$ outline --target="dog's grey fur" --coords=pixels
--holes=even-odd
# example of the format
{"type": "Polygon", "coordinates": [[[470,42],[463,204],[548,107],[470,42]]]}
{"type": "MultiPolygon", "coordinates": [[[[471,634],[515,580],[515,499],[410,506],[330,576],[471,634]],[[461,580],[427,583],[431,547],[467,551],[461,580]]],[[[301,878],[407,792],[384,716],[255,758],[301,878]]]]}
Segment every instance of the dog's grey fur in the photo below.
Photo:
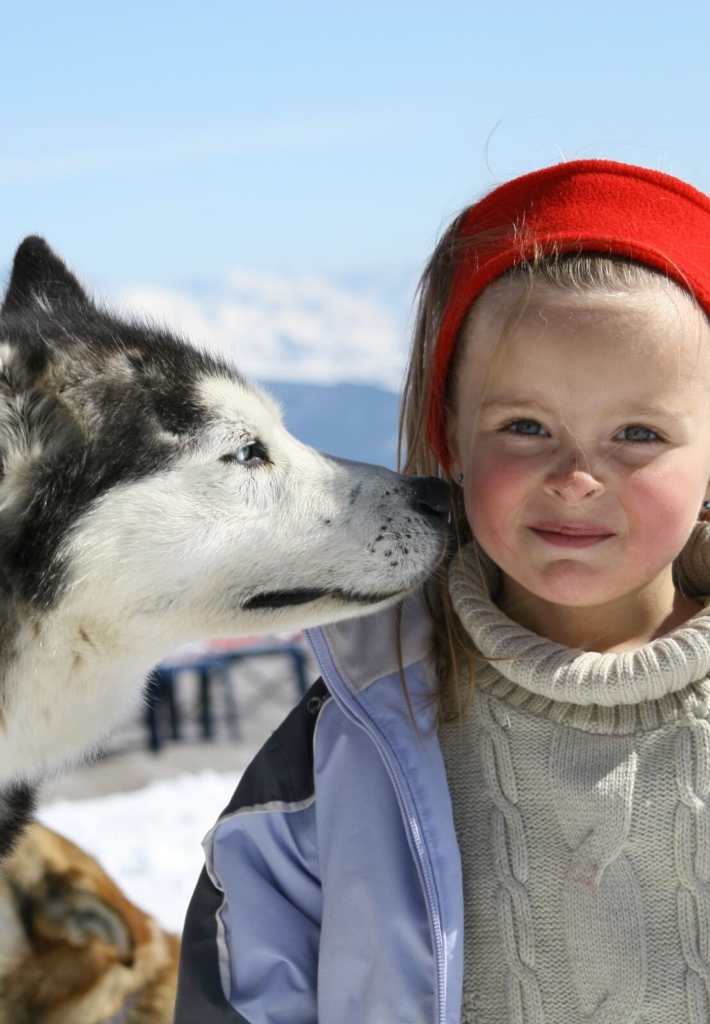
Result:
{"type": "Polygon", "coordinates": [[[35,780],[94,749],[117,719],[137,703],[146,671],[173,646],[189,639],[252,634],[334,620],[392,602],[419,583],[441,557],[445,543],[446,489],[437,481],[409,479],[379,468],[336,460],[304,446],[286,432],[274,402],[223,361],[143,322],[123,320],[98,307],[41,238],[29,238],[18,248],[0,320],[0,853],[29,814],[35,780]]]}

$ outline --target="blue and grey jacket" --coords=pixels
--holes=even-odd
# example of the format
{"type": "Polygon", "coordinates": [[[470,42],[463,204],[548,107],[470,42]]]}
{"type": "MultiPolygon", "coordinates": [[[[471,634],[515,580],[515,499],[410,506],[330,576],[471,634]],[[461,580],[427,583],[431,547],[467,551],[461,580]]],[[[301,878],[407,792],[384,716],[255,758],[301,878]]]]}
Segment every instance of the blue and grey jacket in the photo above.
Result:
{"type": "Polygon", "coordinates": [[[391,612],[311,631],[310,639],[323,674],[248,767],[229,805],[205,841],[206,864],[187,914],[175,1024],[459,1024],[463,961],[461,868],[444,765],[434,725],[434,675],[430,657],[430,629],[419,599],[409,602],[399,630],[411,711],[407,707],[396,651],[396,621],[391,612]]]}

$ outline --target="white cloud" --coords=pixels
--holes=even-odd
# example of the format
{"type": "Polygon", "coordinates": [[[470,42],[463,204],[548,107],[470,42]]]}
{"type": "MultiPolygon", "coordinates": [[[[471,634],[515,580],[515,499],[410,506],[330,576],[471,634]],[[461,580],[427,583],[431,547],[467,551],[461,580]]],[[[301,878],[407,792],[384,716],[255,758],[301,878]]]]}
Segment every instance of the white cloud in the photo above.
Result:
{"type": "Polygon", "coordinates": [[[407,343],[404,334],[404,319],[371,294],[343,286],[313,274],[285,275],[235,270],[218,286],[208,291],[138,286],[123,291],[119,297],[123,309],[145,314],[196,342],[230,357],[246,375],[260,379],[323,383],[347,382],[376,384],[397,391],[401,386],[407,343]]]}

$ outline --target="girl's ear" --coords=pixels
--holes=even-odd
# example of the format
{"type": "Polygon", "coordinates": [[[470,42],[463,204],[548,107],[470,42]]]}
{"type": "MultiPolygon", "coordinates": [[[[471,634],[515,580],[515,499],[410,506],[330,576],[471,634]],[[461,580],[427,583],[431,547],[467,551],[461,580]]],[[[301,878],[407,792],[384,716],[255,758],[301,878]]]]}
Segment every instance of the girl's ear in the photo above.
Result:
{"type": "Polygon", "coordinates": [[[705,493],[703,502],[700,510],[699,519],[704,522],[710,522],[710,484],[705,493]]]}

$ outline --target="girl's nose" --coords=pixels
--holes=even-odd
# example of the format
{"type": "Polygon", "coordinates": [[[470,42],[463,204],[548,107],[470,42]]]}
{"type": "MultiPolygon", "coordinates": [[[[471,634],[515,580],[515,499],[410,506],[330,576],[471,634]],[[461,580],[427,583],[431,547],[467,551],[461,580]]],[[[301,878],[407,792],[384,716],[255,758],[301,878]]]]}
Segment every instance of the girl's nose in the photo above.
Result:
{"type": "Polygon", "coordinates": [[[544,487],[547,493],[560,498],[568,504],[578,504],[603,493],[605,489],[604,483],[589,469],[579,467],[577,458],[573,458],[565,468],[559,469],[549,475],[545,482],[544,487]]]}

